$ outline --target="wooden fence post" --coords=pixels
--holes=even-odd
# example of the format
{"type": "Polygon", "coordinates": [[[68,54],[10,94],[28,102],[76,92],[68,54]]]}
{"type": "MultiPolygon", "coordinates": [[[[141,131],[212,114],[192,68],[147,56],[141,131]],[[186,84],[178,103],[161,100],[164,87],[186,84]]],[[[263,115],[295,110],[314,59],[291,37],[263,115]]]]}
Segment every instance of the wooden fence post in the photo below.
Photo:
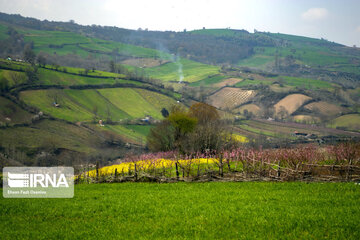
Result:
{"type": "Polygon", "coordinates": [[[350,158],[350,161],[348,162],[347,177],[348,182],[351,178],[351,169],[352,161],[350,158]]]}
{"type": "Polygon", "coordinates": [[[176,177],[178,181],[179,179],[179,175],[178,166],[178,162],[175,163],[176,171],[176,177]]]}
{"type": "Polygon", "coordinates": [[[219,168],[219,172],[221,177],[223,177],[223,158],[222,154],[220,154],[219,163],[220,163],[219,168]]]}
{"type": "Polygon", "coordinates": [[[99,177],[99,163],[97,160],[96,165],[96,179],[100,178],[99,177]]]}
{"type": "Polygon", "coordinates": [[[280,160],[278,163],[277,177],[278,178],[280,178],[281,173],[280,166],[280,160]]]}
{"type": "Polygon", "coordinates": [[[138,178],[137,173],[136,162],[134,165],[134,174],[136,182],[137,180],[137,176],[138,178]]]}

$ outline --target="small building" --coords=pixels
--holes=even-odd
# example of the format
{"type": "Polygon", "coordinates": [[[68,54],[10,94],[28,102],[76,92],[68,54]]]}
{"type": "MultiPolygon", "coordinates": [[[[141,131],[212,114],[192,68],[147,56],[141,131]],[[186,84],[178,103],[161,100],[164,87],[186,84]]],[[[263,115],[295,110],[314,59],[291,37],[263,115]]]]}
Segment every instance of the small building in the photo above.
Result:
{"type": "Polygon", "coordinates": [[[145,118],[141,119],[142,122],[147,123],[151,123],[153,120],[154,119],[150,116],[146,116],[145,118]]]}

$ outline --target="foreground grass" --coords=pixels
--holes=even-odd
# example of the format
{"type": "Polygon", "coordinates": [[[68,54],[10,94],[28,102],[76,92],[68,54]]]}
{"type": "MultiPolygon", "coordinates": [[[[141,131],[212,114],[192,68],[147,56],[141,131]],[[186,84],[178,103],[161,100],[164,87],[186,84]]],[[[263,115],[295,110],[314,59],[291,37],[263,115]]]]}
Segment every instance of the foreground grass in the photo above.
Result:
{"type": "Polygon", "coordinates": [[[0,199],[0,219],[2,223],[1,239],[23,239],[27,238],[46,239],[147,239],[159,238],[164,239],[286,239],[360,239],[360,186],[352,183],[257,183],[216,183],[184,183],[162,184],[136,183],[76,185],[74,199],[0,199]]]}

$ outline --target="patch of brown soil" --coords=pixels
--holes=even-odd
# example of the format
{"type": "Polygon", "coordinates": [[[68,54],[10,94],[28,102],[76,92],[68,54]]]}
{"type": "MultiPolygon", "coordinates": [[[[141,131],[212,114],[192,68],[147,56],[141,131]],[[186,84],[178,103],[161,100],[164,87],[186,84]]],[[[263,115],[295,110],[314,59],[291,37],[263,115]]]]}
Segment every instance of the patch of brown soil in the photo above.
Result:
{"type": "Polygon", "coordinates": [[[234,88],[226,87],[217,92],[209,97],[208,96],[207,102],[212,105],[218,108],[225,109],[232,109],[248,101],[256,95],[256,92],[253,90],[243,90],[239,88],[234,88]]]}
{"type": "Polygon", "coordinates": [[[260,107],[254,104],[248,104],[244,105],[236,109],[235,110],[236,114],[237,113],[243,114],[245,109],[246,110],[248,110],[246,111],[251,112],[255,115],[259,115],[258,114],[260,110],[260,107]]]}
{"type": "Polygon", "coordinates": [[[283,109],[284,109],[289,113],[287,114],[292,114],[306,102],[310,100],[312,98],[302,94],[292,94],[287,96],[274,105],[276,113],[278,113],[283,109]]]}
{"type": "Polygon", "coordinates": [[[214,84],[213,86],[216,87],[220,87],[218,88],[222,87],[227,86],[232,86],[239,82],[240,82],[244,79],[236,78],[230,78],[228,79],[224,79],[222,82],[214,84]]]}
{"type": "Polygon", "coordinates": [[[346,110],[341,107],[327,102],[321,101],[319,102],[315,102],[305,105],[304,108],[310,110],[310,111],[319,112],[324,115],[331,116],[333,116],[341,113],[345,111],[346,110]]]}

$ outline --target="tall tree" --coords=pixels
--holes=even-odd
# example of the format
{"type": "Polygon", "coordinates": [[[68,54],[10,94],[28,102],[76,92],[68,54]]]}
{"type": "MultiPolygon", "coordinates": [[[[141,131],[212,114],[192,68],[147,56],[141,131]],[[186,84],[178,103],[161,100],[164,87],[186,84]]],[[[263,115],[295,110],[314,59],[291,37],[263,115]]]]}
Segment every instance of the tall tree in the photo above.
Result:
{"type": "Polygon", "coordinates": [[[205,103],[201,103],[200,101],[200,103],[196,103],[191,106],[189,110],[189,114],[194,117],[198,119],[199,124],[204,124],[212,121],[216,121],[220,119],[220,117],[215,107],[212,106],[205,103]]]}
{"type": "Polygon", "coordinates": [[[38,62],[39,66],[43,66],[44,68],[47,62],[47,59],[44,53],[42,52],[40,52],[37,57],[37,64],[38,62]]]}
{"type": "Polygon", "coordinates": [[[179,105],[174,105],[170,110],[169,116],[154,128],[152,128],[147,138],[149,149],[153,151],[165,151],[177,149],[182,152],[190,153],[195,152],[206,152],[210,150],[220,150],[227,147],[231,141],[231,134],[227,133],[225,124],[221,120],[216,108],[204,103],[197,103],[192,105],[188,111],[179,105]]]}
{"type": "Polygon", "coordinates": [[[112,59],[109,63],[110,72],[115,73],[116,69],[115,63],[112,59]]]}
{"type": "Polygon", "coordinates": [[[35,63],[36,55],[33,50],[32,51],[31,45],[27,44],[24,49],[24,60],[27,62],[31,63],[33,65],[35,63]]]}

